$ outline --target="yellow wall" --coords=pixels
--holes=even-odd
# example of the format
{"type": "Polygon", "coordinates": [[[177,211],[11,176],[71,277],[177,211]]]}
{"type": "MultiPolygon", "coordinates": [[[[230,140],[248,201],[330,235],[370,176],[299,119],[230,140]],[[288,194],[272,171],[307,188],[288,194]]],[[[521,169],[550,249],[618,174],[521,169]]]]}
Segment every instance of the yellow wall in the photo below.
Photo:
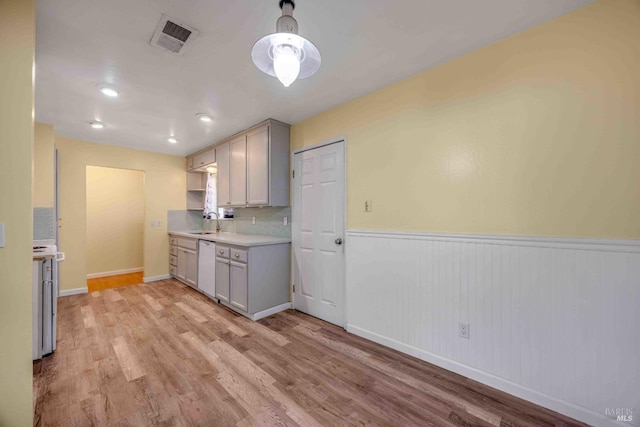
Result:
{"type": "Polygon", "coordinates": [[[31,312],[32,219],[32,159],[34,126],[33,115],[33,72],[35,48],[35,2],[31,0],[1,0],[0,6],[0,223],[5,225],[5,247],[0,248],[0,426],[31,426],[33,415],[32,409],[31,312]]]}
{"type": "Polygon", "coordinates": [[[107,145],[56,137],[56,144],[59,155],[59,208],[62,228],[60,230],[60,246],[66,255],[66,259],[60,266],[60,286],[62,290],[86,288],[87,264],[86,174],[86,165],[138,170],[145,172],[144,276],[151,277],[168,274],[168,257],[167,210],[184,210],[186,206],[186,185],[185,162],[183,157],[141,151],[107,145]],[[151,220],[162,220],[162,227],[150,227],[151,220]]]}
{"type": "Polygon", "coordinates": [[[52,125],[35,123],[34,134],[33,169],[33,175],[34,179],[33,186],[33,207],[41,207],[54,208],[54,158],[55,154],[54,139],[54,129],[52,125]]]}
{"type": "Polygon", "coordinates": [[[144,200],[144,175],[142,171],[92,166],[86,166],[86,207],[87,229],[87,274],[103,273],[142,268],[143,260],[144,200]]]}
{"type": "Polygon", "coordinates": [[[640,2],[636,0],[603,0],[311,118],[291,127],[292,149],[316,143],[338,136],[347,135],[348,227],[359,229],[394,229],[442,232],[640,239],[640,2]],[[373,200],[373,213],[364,213],[364,200],[373,200]]]}

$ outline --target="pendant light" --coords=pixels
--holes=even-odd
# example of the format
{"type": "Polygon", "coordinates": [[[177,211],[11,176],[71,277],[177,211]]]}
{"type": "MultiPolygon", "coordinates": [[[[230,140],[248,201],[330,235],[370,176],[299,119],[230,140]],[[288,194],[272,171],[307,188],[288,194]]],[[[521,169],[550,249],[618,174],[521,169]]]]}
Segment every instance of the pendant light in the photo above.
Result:
{"type": "Polygon", "coordinates": [[[298,35],[298,25],[292,14],[296,4],[291,0],[282,0],[278,3],[282,11],[282,15],[278,20],[276,26],[276,33],[271,34],[263,37],[255,43],[252,49],[252,59],[257,68],[267,74],[277,77],[285,87],[289,87],[296,79],[309,77],[319,69],[321,62],[320,53],[313,43],[298,35]]]}

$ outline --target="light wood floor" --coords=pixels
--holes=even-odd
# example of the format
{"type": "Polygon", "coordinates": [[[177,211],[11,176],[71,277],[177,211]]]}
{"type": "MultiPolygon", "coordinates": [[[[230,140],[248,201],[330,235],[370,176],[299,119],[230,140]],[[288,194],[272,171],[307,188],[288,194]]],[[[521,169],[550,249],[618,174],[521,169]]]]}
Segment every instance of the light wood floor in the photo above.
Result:
{"type": "Polygon", "coordinates": [[[126,274],[118,275],[89,279],[87,279],[87,283],[88,291],[91,292],[108,289],[139,284],[143,283],[143,272],[137,272],[126,274]]]}
{"type": "Polygon", "coordinates": [[[286,311],[254,323],[227,310],[174,280],[163,281],[59,298],[58,351],[34,366],[36,403],[34,424],[40,426],[210,426],[299,425],[303,426],[374,425],[542,426],[547,425],[582,425],[567,418],[413,358],[352,335],[339,328],[294,311],[286,311]]]}

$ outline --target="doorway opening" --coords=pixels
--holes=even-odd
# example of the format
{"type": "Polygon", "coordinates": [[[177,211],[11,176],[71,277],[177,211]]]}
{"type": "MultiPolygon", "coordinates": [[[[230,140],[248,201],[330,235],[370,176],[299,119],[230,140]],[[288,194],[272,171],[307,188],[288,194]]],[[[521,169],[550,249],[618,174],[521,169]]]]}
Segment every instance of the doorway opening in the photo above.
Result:
{"type": "Polygon", "coordinates": [[[87,285],[89,292],[105,289],[142,283],[144,266],[144,224],[145,194],[144,189],[145,175],[143,171],[96,166],[86,166],[87,266],[87,285]]]}

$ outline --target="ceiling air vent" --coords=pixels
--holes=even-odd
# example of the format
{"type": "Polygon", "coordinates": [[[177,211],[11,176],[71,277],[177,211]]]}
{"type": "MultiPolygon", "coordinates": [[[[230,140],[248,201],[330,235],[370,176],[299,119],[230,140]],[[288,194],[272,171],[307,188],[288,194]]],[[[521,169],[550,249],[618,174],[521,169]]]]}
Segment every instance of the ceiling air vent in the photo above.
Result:
{"type": "Polygon", "coordinates": [[[176,20],[165,15],[162,15],[162,17],[156,28],[155,32],[151,40],[150,44],[154,46],[178,55],[183,53],[185,45],[196,37],[198,33],[198,31],[188,26],[183,24],[176,20]]]}

